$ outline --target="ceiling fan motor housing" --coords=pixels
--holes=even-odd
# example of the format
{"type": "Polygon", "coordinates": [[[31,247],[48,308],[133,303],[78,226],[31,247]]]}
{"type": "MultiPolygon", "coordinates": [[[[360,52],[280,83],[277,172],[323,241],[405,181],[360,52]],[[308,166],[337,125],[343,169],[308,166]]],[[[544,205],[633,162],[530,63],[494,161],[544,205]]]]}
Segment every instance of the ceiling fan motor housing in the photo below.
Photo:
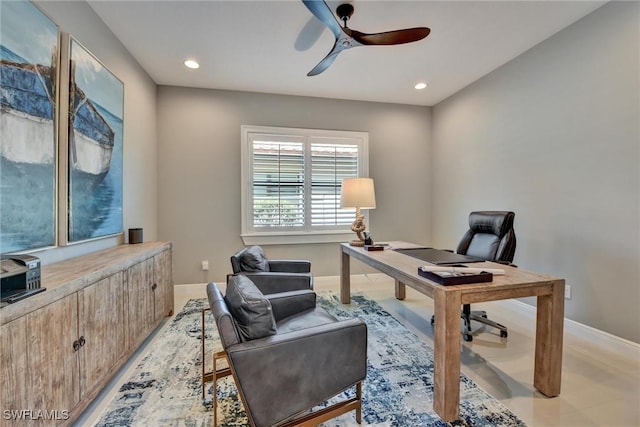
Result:
{"type": "Polygon", "coordinates": [[[354,8],[352,4],[348,3],[344,3],[344,4],[339,5],[336,10],[336,13],[345,24],[346,27],[346,22],[349,20],[352,15],[354,11],[354,8]]]}

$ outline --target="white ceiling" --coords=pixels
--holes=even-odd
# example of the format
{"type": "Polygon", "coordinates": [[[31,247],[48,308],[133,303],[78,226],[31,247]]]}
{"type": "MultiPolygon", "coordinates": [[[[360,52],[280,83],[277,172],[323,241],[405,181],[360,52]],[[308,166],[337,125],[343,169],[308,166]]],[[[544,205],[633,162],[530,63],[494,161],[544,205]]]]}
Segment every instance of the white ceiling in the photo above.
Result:
{"type": "MultiPolygon", "coordinates": [[[[419,26],[428,26],[432,32],[426,39],[410,44],[391,46],[362,46],[342,52],[332,66],[322,74],[312,77],[305,76],[333,47],[334,35],[315,19],[300,0],[274,1],[103,1],[89,0],[89,4],[158,85],[170,85],[421,105],[434,105],[603,5],[606,1],[375,1],[369,0],[349,1],[356,8],[348,27],[367,33],[372,33],[419,26]],[[182,65],[186,58],[195,58],[202,64],[198,70],[189,70],[182,65]],[[412,88],[418,81],[428,81],[429,87],[421,92],[412,88]]],[[[333,11],[342,1],[327,1],[333,11]]]]}

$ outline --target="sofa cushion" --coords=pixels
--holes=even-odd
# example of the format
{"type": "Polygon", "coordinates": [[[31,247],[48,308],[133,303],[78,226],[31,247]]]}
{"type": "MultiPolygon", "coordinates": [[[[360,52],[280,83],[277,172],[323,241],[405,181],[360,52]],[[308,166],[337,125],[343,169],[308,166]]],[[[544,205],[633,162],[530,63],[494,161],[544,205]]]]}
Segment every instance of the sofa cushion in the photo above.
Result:
{"type": "Polygon", "coordinates": [[[230,312],[234,318],[239,332],[243,340],[252,340],[276,334],[276,325],[270,301],[265,297],[250,279],[242,275],[231,276],[227,285],[225,300],[230,312]]]}
{"type": "Polygon", "coordinates": [[[240,257],[240,266],[242,271],[257,272],[255,271],[269,272],[269,264],[263,250],[260,246],[251,246],[242,253],[240,257]]]}

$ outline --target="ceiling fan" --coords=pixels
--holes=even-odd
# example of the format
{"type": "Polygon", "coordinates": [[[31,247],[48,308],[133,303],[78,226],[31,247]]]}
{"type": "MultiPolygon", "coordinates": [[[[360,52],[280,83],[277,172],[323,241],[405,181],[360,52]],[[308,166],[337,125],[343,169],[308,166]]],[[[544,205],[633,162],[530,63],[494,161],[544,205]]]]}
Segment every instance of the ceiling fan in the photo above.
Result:
{"type": "Polygon", "coordinates": [[[314,76],[319,74],[326,70],[334,61],[340,52],[349,48],[366,45],[390,45],[403,44],[417,41],[426,37],[430,34],[430,29],[426,27],[419,27],[372,34],[367,34],[348,28],[347,23],[354,11],[354,6],[348,3],[339,5],[336,10],[337,14],[343,22],[345,26],[341,26],[329,7],[324,0],[302,0],[305,6],[310,10],[313,15],[325,25],[334,33],[336,40],[332,49],[327,56],[310,71],[306,76],[314,76]]]}

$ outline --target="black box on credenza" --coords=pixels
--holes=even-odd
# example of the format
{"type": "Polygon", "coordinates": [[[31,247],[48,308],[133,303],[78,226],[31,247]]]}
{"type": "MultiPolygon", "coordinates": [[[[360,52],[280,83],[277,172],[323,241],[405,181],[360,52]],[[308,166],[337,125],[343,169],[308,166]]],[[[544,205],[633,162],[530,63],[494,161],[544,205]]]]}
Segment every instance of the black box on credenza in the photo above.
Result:
{"type": "Polygon", "coordinates": [[[136,244],[143,243],[143,229],[141,228],[130,228],[129,231],[129,244],[136,244]]]}

